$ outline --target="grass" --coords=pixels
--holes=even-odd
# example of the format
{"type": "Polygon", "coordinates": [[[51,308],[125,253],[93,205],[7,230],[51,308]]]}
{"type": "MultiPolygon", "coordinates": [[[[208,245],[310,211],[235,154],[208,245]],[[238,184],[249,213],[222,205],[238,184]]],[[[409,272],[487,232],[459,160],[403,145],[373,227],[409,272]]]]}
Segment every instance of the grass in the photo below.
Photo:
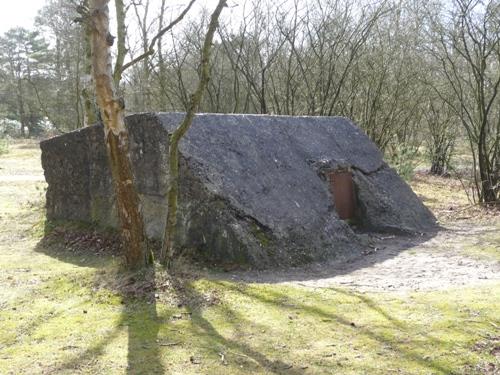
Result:
{"type": "Polygon", "coordinates": [[[500,261],[500,222],[498,209],[484,209],[480,206],[471,204],[460,182],[454,179],[417,173],[411,182],[411,186],[424,203],[431,209],[443,226],[457,227],[463,232],[468,233],[460,247],[460,252],[464,255],[477,259],[492,261],[500,261]]]}
{"type": "MultiPolygon", "coordinates": [[[[141,274],[124,273],[117,258],[111,255],[75,250],[42,239],[44,225],[42,208],[44,184],[18,181],[0,184],[0,345],[0,374],[319,374],[493,374],[492,366],[499,367],[498,351],[500,344],[500,299],[493,297],[499,294],[500,286],[464,288],[435,292],[407,292],[362,293],[342,288],[310,288],[289,285],[238,283],[180,271],[176,276],[167,275],[160,266],[141,274]]],[[[36,160],[38,150],[12,147],[9,154],[0,157],[0,163],[8,159],[13,172],[17,159],[22,170],[41,173],[36,160]]]]}
{"type": "Polygon", "coordinates": [[[311,290],[306,288],[236,283],[205,279],[187,281],[165,289],[158,288],[153,296],[129,297],[113,289],[95,288],[95,275],[110,270],[109,266],[91,269],[74,265],[74,269],[44,277],[34,288],[8,301],[0,314],[1,373],[66,373],[147,374],[166,373],[189,374],[245,374],[268,373],[305,374],[379,374],[398,373],[413,374],[434,373],[438,374],[465,373],[497,359],[489,353],[498,343],[500,301],[491,300],[491,290],[484,288],[401,295],[389,294],[363,294],[342,289],[311,290]],[[473,350],[480,342],[485,342],[485,349],[473,350]],[[181,302],[177,305],[171,303],[172,294],[181,302]]]}
{"type": "Polygon", "coordinates": [[[4,138],[0,138],[0,155],[4,154],[8,152],[8,141],[4,138]]]}
{"type": "Polygon", "coordinates": [[[40,150],[37,142],[33,140],[10,140],[8,147],[8,152],[0,155],[0,175],[21,175],[42,174],[42,170],[40,162],[40,150]]]}
{"type": "Polygon", "coordinates": [[[461,209],[470,205],[469,201],[460,182],[454,179],[430,175],[423,173],[417,173],[410,183],[413,189],[422,200],[435,214],[443,216],[446,213],[452,213],[452,211],[461,209]]]}

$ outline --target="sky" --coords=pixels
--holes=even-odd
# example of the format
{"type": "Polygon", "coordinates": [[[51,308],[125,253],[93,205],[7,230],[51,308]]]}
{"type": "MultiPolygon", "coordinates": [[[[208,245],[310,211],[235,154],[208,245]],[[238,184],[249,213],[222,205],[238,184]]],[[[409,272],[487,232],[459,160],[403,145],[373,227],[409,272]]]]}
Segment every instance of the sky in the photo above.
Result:
{"type": "MultiPolygon", "coordinates": [[[[46,2],[46,0],[23,0],[5,1],[2,1],[2,10],[0,13],[0,35],[4,33],[11,28],[19,26],[31,29],[34,24],[34,19],[39,9],[41,9],[46,2]]],[[[206,6],[210,9],[216,6],[217,0],[197,0],[197,4],[200,6],[206,6]]],[[[176,0],[174,1],[169,1],[168,4],[186,4],[188,0],[176,0]]],[[[231,9],[240,1],[230,0],[228,2],[231,9]]],[[[114,3],[110,2],[111,11],[114,3]]],[[[157,0],[152,0],[152,4],[159,1],[157,0]]],[[[230,13],[227,10],[226,13],[230,13]]]]}
{"type": "Polygon", "coordinates": [[[32,28],[37,11],[45,5],[45,0],[16,0],[14,1],[2,1],[2,10],[0,13],[0,34],[1,34],[13,27],[20,26],[27,28],[32,28]]]}

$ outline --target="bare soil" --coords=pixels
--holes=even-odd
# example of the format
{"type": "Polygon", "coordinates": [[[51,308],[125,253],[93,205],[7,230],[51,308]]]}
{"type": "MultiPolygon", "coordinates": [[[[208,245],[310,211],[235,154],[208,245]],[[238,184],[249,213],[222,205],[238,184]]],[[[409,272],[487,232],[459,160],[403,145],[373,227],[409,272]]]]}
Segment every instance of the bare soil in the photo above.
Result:
{"type": "Polygon", "coordinates": [[[500,262],[496,257],[481,256],[479,252],[470,254],[470,249],[480,244],[490,247],[500,254],[500,245],[494,237],[495,242],[489,243],[491,235],[499,233],[499,226],[464,222],[460,223],[449,223],[433,237],[429,236],[423,240],[418,237],[402,237],[383,235],[375,235],[371,237],[371,243],[363,257],[349,261],[333,261],[320,264],[318,263],[288,271],[251,271],[231,274],[230,278],[247,282],[280,283],[322,288],[340,286],[352,288],[362,291],[403,291],[436,290],[493,283],[500,281],[500,262]]]}

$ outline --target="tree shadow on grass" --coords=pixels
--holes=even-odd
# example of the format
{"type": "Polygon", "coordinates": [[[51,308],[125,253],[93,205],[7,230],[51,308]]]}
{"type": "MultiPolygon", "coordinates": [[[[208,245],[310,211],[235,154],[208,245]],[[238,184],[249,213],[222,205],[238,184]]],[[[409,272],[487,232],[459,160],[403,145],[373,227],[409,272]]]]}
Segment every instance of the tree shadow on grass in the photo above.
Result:
{"type": "MultiPolygon", "coordinates": [[[[293,301],[293,305],[288,305],[281,302],[288,300],[287,294],[276,291],[271,291],[267,290],[265,295],[257,293],[248,288],[224,283],[225,287],[261,303],[287,310],[294,311],[299,310],[311,316],[328,321],[330,320],[351,330],[353,337],[357,335],[362,335],[374,340],[380,344],[389,347],[400,356],[432,371],[437,371],[447,374],[455,373],[452,368],[438,360],[431,359],[427,354],[423,355],[418,352],[419,347],[417,346],[410,348],[406,345],[390,338],[375,329],[372,329],[368,326],[358,326],[353,323],[352,319],[335,312],[334,304],[328,312],[325,308],[303,304],[297,301],[293,301]]],[[[358,293],[354,291],[337,288],[327,288],[330,290],[348,297],[357,299],[362,307],[360,309],[364,308],[372,310],[379,314],[393,326],[393,330],[403,333],[409,337],[415,336],[415,329],[403,321],[393,316],[378,303],[364,294],[358,293]]],[[[422,335],[435,347],[448,347],[453,346],[453,342],[438,339],[427,333],[422,335]]]]}
{"type": "MultiPolygon", "coordinates": [[[[244,366],[248,373],[264,373],[297,375],[304,375],[304,370],[294,366],[291,362],[287,362],[281,359],[272,359],[241,339],[226,337],[217,330],[212,322],[204,316],[204,308],[206,297],[191,285],[193,280],[175,276],[172,280],[172,292],[175,293],[181,304],[185,306],[190,313],[193,333],[198,338],[198,345],[206,350],[214,358],[221,356],[221,371],[225,366],[226,372],[233,366],[244,366]]],[[[226,322],[235,322],[232,326],[234,332],[230,335],[237,338],[240,326],[247,327],[251,325],[261,329],[255,322],[248,321],[235,311],[223,304],[217,307],[218,311],[222,313],[226,322]]]]}
{"type": "MultiPolygon", "coordinates": [[[[224,337],[204,314],[207,304],[206,297],[190,285],[192,280],[182,275],[167,275],[162,271],[162,285],[167,277],[168,288],[158,284],[157,276],[154,267],[138,273],[115,273],[118,279],[106,284],[101,278],[108,280],[113,277],[109,270],[114,261],[110,257],[95,253],[87,254],[66,250],[62,247],[52,247],[41,241],[36,250],[64,262],[68,262],[83,267],[95,268],[96,283],[119,294],[123,304],[121,314],[114,327],[101,338],[95,340],[90,346],[51,368],[55,372],[99,367],[98,359],[106,354],[108,347],[123,334],[123,329],[128,331],[126,374],[160,374],[169,373],[164,361],[169,358],[170,351],[190,347],[195,351],[200,350],[208,357],[203,361],[226,372],[237,363],[242,363],[251,372],[265,371],[269,373],[278,374],[303,375],[303,371],[279,359],[271,359],[250,345],[238,339],[224,337]],[[158,293],[167,294],[188,312],[190,319],[189,331],[186,336],[181,333],[169,335],[167,342],[159,332],[173,327],[173,317],[180,307],[168,306],[158,309],[158,293]],[[193,344],[185,340],[197,340],[193,344]]],[[[236,334],[239,324],[246,324],[236,312],[228,308],[220,308],[228,321],[234,321],[236,334]]],[[[182,359],[186,366],[195,366],[190,370],[203,369],[205,363],[198,364],[195,356],[182,359]]]]}
{"type": "MultiPolygon", "coordinates": [[[[126,374],[164,374],[165,370],[160,354],[157,337],[161,325],[166,323],[157,315],[157,308],[154,296],[154,288],[139,298],[128,295],[123,296],[123,305],[120,317],[113,327],[105,336],[71,358],[56,366],[54,372],[65,370],[85,369],[96,365],[99,357],[103,356],[106,352],[108,347],[123,333],[123,329],[127,329],[127,357],[126,374]]],[[[154,272],[148,272],[143,276],[145,280],[154,280],[154,272]]]]}
{"type": "Polygon", "coordinates": [[[131,296],[127,293],[124,297],[124,307],[122,313],[122,323],[128,327],[127,374],[164,374],[165,370],[161,355],[159,339],[158,337],[161,326],[168,323],[159,316],[157,308],[155,271],[153,267],[145,271],[141,276],[141,282],[147,286],[140,291],[141,295],[138,297],[131,296]]]}
{"type": "MultiPolygon", "coordinates": [[[[62,262],[73,264],[80,267],[93,268],[94,272],[93,289],[105,288],[120,295],[122,302],[121,314],[113,329],[109,330],[102,338],[97,339],[86,349],[77,353],[61,363],[51,367],[51,372],[80,369],[96,365],[96,359],[104,355],[111,344],[123,334],[123,330],[127,329],[127,359],[126,374],[164,374],[165,370],[160,355],[157,338],[160,327],[164,323],[158,315],[155,294],[155,269],[151,268],[137,273],[131,273],[125,270],[119,270],[118,262],[115,255],[110,256],[102,252],[90,251],[86,253],[68,246],[67,239],[63,242],[50,238],[44,238],[37,244],[35,251],[48,255],[62,262]],[[110,280],[117,276],[120,280],[110,280]]],[[[46,320],[36,319],[37,323],[41,324],[57,317],[61,318],[65,312],[57,312],[59,313],[48,316],[46,320]]],[[[77,282],[69,278],[68,282],[77,282]]],[[[87,235],[79,233],[79,235],[84,237],[87,235]]],[[[57,275],[62,278],[66,275],[57,275]]]]}
{"type": "MultiPolygon", "coordinates": [[[[69,370],[92,365],[92,361],[104,355],[108,346],[127,328],[128,340],[126,374],[159,374],[168,373],[170,369],[166,362],[172,357],[177,366],[190,366],[190,370],[203,370],[207,365],[220,366],[221,372],[227,373],[243,364],[249,373],[265,373],[300,375],[305,371],[293,361],[270,357],[271,351],[260,344],[260,348],[243,338],[245,332],[240,332],[240,328],[251,325],[260,331],[261,327],[255,322],[247,319],[227,304],[216,305],[216,312],[225,319],[230,332],[217,328],[219,324],[207,317],[206,310],[207,304],[206,297],[193,283],[194,278],[183,275],[166,275],[160,268],[162,280],[160,284],[154,268],[140,274],[123,277],[110,288],[122,296],[123,306],[119,321],[114,329],[94,344],[58,366],[57,370],[69,370]],[[188,311],[190,318],[189,327],[183,332],[171,334],[167,342],[160,336],[164,329],[175,328],[172,317],[179,311],[177,306],[161,306],[156,293],[171,295],[188,311]],[[186,357],[186,350],[199,351],[208,357],[198,364],[195,352],[191,358],[186,357]],[[164,287],[165,276],[168,278],[168,287],[164,287]]],[[[293,300],[293,308],[282,303],[289,298],[286,293],[276,290],[268,290],[264,293],[259,293],[245,285],[214,279],[209,282],[219,285],[219,290],[240,294],[258,303],[278,308],[286,315],[298,309],[304,314],[319,320],[331,320],[335,326],[352,331],[353,336],[360,335],[389,348],[399,356],[432,372],[452,373],[453,369],[439,359],[432,359],[422,353],[422,345],[409,345],[396,339],[399,334],[409,337],[415,334],[415,327],[399,319],[374,300],[364,294],[336,288],[329,288],[332,292],[342,294],[358,301],[361,309],[368,309],[383,317],[389,323],[390,335],[385,334],[375,327],[363,326],[353,326],[351,319],[335,309],[293,300]]],[[[109,268],[108,258],[98,255],[85,255],[53,250],[41,247],[38,251],[81,266],[103,269],[109,268]]],[[[420,333],[431,346],[450,347],[452,343],[434,337],[430,334],[420,333]]],[[[275,357],[282,357],[273,351],[275,357]]]]}
{"type": "MultiPolygon", "coordinates": [[[[115,268],[117,263],[117,252],[114,248],[111,256],[100,250],[107,245],[112,246],[114,238],[101,238],[102,233],[96,233],[93,227],[75,224],[55,231],[52,225],[46,227],[46,237],[36,246],[36,251],[48,255],[61,261],[83,267],[95,269],[96,283],[121,295],[123,305],[120,317],[114,328],[87,348],[57,366],[56,371],[88,367],[106,353],[107,347],[127,329],[128,342],[126,374],[162,374],[166,372],[164,361],[175,348],[168,346],[174,344],[182,348],[186,339],[182,334],[169,336],[175,337],[174,341],[159,338],[161,332],[173,324],[172,317],[179,311],[177,306],[171,308],[163,306],[159,314],[157,292],[169,294],[181,306],[188,311],[191,318],[189,336],[197,340],[194,348],[202,348],[211,357],[207,362],[217,362],[225,370],[230,366],[224,358],[235,356],[257,371],[264,369],[271,373],[282,373],[285,369],[287,374],[298,375],[303,372],[282,361],[269,359],[262,353],[237,339],[228,339],[221,334],[210,320],[205,317],[206,297],[190,285],[191,279],[182,275],[168,275],[160,268],[163,285],[169,284],[166,289],[158,283],[154,267],[134,275],[125,271],[116,273],[117,280],[103,284],[101,278],[108,280],[112,277],[109,270],[115,268]]],[[[241,322],[241,318],[232,309],[224,309],[224,313],[229,321],[241,322]]],[[[196,358],[186,358],[187,366],[196,365],[196,358]]]]}

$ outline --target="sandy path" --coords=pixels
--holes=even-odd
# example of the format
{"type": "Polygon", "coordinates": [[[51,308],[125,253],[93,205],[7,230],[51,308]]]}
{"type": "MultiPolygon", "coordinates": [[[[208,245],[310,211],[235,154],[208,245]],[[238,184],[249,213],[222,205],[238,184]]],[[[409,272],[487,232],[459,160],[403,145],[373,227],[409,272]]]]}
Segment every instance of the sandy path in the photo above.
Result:
{"type": "Polygon", "coordinates": [[[500,226],[496,223],[486,226],[475,226],[471,223],[455,223],[445,227],[434,237],[423,240],[417,237],[407,237],[381,236],[373,237],[373,245],[364,256],[355,260],[312,264],[306,267],[285,271],[273,271],[232,273],[229,278],[249,282],[279,283],[322,288],[343,286],[365,291],[403,291],[436,290],[495,283],[500,282],[500,262],[492,257],[488,259],[467,255],[469,250],[478,244],[500,253],[500,244],[498,235],[500,226]]]}
{"type": "Polygon", "coordinates": [[[45,179],[43,175],[0,175],[0,182],[32,182],[45,181],[45,179]]]}

